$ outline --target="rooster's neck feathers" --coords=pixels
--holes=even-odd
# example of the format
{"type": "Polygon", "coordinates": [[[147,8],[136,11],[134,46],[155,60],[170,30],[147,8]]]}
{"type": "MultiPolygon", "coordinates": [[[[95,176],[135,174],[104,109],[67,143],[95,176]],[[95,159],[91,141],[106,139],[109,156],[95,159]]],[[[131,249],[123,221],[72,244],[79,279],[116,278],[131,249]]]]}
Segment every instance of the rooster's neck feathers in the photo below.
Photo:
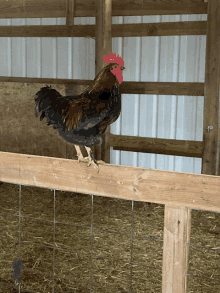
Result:
{"type": "Polygon", "coordinates": [[[110,92],[114,87],[115,85],[119,83],[117,77],[110,71],[114,69],[114,66],[118,66],[118,64],[116,63],[110,63],[100,71],[98,75],[95,78],[92,84],[88,87],[84,93],[85,94],[97,93],[101,92],[106,91],[110,92]]]}

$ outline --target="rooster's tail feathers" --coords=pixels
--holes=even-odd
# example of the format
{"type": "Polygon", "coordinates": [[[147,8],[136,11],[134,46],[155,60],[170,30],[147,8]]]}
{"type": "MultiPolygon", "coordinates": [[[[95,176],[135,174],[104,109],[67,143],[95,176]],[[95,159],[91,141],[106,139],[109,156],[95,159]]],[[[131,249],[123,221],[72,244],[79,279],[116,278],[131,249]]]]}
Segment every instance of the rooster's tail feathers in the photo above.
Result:
{"type": "Polygon", "coordinates": [[[51,109],[52,105],[56,105],[58,101],[61,97],[61,94],[50,86],[48,86],[41,88],[36,94],[34,98],[35,98],[35,116],[37,117],[40,112],[42,111],[42,116],[41,114],[40,120],[42,120],[45,116],[45,112],[46,112],[51,109]]]}
{"type": "Polygon", "coordinates": [[[35,99],[35,116],[37,117],[40,112],[42,112],[39,120],[43,120],[45,116],[46,117],[48,125],[53,124],[54,128],[56,123],[53,118],[53,117],[56,113],[60,116],[59,114],[60,106],[62,98],[61,94],[50,86],[47,86],[42,88],[38,91],[34,97],[35,99]]]}

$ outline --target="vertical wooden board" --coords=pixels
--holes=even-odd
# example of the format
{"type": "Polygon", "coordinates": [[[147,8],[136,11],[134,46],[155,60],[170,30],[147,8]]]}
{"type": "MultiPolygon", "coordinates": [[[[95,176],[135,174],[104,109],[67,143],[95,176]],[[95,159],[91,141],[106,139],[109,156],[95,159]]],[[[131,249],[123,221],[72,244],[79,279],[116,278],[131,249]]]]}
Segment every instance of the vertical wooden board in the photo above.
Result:
{"type": "Polygon", "coordinates": [[[208,2],[207,25],[206,57],[205,74],[204,97],[204,110],[203,133],[204,149],[202,161],[202,173],[212,175],[220,175],[219,170],[218,159],[220,154],[218,145],[219,141],[219,130],[220,126],[219,121],[219,95],[220,73],[220,35],[219,31],[220,23],[220,4],[219,0],[212,0],[208,2]]]}
{"type": "MultiPolygon", "coordinates": [[[[112,21],[112,0],[96,0],[96,45],[95,49],[96,71],[96,76],[104,66],[103,55],[109,55],[111,51],[112,45],[111,31],[112,21]]],[[[103,138],[103,142],[102,146],[96,146],[95,149],[96,159],[101,159],[110,164],[110,141],[109,137],[110,131],[110,127],[108,127],[103,138]]]]}
{"type": "MultiPolygon", "coordinates": [[[[46,85],[42,84],[11,83],[10,83],[3,82],[5,83],[1,83],[0,92],[0,126],[1,124],[0,133],[1,137],[0,144],[0,150],[3,151],[27,154],[39,155],[57,157],[66,158],[66,147],[67,143],[59,136],[57,131],[51,126],[47,126],[46,120],[40,121],[39,116],[35,118],[35,107],[34,96],[39,89],[46,85]]],[[[53,87],[62,94],[65,94],[65,85],[53,85],[53,87]]]]}
{"type": "MultiPolygon", "coordinates": [[[[112,38],[112,52],[117,52],[123,59],[123,49],[124,45],[123,38],[112,38]]],[[[115,150],[112,149],[114,148],[110,148],[110,160],[111,164],[115,164],[119,165],[120,163],[121,151],[115,150]]],[[[121,133],[121,114],[118,119],[112,124],[110,126],[110,133],[118,135],[122,134],[121,133]]],[[[112,17],[112,24],[122,24],[123,22],[123,17],[112,17]]],[[[123,74],[124,76],[124,72],[123,70],[123,74]]],[[[111,143],[110,141],[110,145],[111,147],[111,143]]]]}
{"type": "Polygon", "coordinates": [[[186,275],[188,268],[188,258],[189,250],[186,244],[190,242],[191,216],[191,210],[187,208],[177,208],[165,205],[164,226],[163,251],[163,261],[162,284],[162,293],[187,293],[187,279],[186,275]]]}
{"type": "Polygon", "coordinates": [[[66,0],[66,24],[67,26],[71,26],[74,25],[74,7],[75,1],[73,0],[66,0]]]}

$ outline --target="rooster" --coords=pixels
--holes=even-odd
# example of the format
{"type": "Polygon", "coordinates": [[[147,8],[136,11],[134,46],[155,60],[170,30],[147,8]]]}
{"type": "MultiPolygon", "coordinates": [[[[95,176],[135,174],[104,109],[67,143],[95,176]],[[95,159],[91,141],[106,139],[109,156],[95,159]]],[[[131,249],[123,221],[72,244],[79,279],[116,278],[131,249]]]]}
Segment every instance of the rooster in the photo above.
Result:
{"type": "Polygon", "coordinates": [[[78,162],[84,161],[88,163],[87,166],[93,165],[95,167],[99,169],[97,162],[94,157],[91,148],[94,145],[100,145],[102,142],[102,137],[108,125],[109,125],[116,121],[120,114],[121,110],[121,93],[119,90],[119,85],[123,80],[122,72],[124,68],[124,62],[122,58],[115,54],[111,53],[103,57],[104,62],[109,64],[98,73],[91,85],[82,93],[78,96],[62,96],[59,92],[52,88],[47,86],[40,89],[35,96],[35,112],[36,118],[41,111],[40,121],[46,116],[47,121],[47,125],[52,125],[54,129],[56,129],[61,137],[69,143],[74,144],[77,152],[78,162]],[[84,145],[88,154],[88,157],[83,157],[79,145],[84,145]]]}

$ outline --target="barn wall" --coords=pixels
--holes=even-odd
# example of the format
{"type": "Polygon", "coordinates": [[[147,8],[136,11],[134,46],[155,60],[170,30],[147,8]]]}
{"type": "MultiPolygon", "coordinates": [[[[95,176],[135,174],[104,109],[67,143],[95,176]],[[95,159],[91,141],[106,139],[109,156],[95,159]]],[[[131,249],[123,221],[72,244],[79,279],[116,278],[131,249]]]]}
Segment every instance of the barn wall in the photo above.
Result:
{"type": "MultiPolygon", "coordinates": [[[[3,82],[0,87],[0,132],[0,147],[1,151],[46,156],[65,158],[73,158],[76,154],[73,152],[74,148],[61,139],[57,132],[51,127],[48,127],[45,119],[41,121],[35,118],[34,111],[35,104],[33,97],[35,93],[39,90],[39,84],[31,84],[19,83],[3,82]]],[[[65,85],[54,85],[53,87],[62,94],[65,94],[65,85]]],[[[41,84],[40,86],[45,86],[45,84],[41,84]]]]}
{"type": "MultiPolygon", "coordinates": [[[[151,37],[113,38],[112,51],[120,54],[124,58],[126,70],[124,76],[124,81],[139,81],[204,82],[205,70],[205,56],[206,36],[170,36],[166,37],[151,37]]],[[[1,51],[0,56],[0,76],[6,76],[56,78],[72,78],[93,79],[95,75],[95,43],[94,39],[78,38],[0,38],[1,51]]],[[[116,123],[111,126],[111,132],[115,134],[191,140],[202,140],[203,116],[203,97],[152,95],[122,95],[122,113],[116,123]]],[[[139,153],[111,150],[111,163],[146,167],[165,170],[201,173],[201,159],[172,156],[139,153]]],[[[39,148],[39,155],[64,156],[71,156],[70,147],[60,141],[56,134],[52,139],[54,131],[46,129],[45,125],[36,129],[33,125],[32,131],[34,136],[34,128],[37,133],[38,137],[44,137],[36,146],[29,147],[27,152],[34,153],[39,148]],[[45,133],[50,133],[50,139],[45,138],[45,133]],[[53,147],[57,150],[52,152],[53,147]]],[[[155,16],[133,17],[113,17],[113,23],[135,23],[206,20],[206,15],[186,15],[182,16],[155,16]]],[[[0,25],[52,25],[65,24],[65,17],[55,19],[24,19],[0,20],[0,25]]],[[[22,135],[19,139],[18,144],[22,145],[30,135],[30,124],[25,122],[22,129],[22,135]]],[[[95,24],[95,18],[75,18],[75,24],[95,24]]],[[[26,97],[22,97],[23,101],[31,99],[29,94],[39,89],[40,85],[35,85],[28,89],[26,97]]],[[[1,128],[1,140],[13,139],[3,130],[4,124],[1,128]]],[[[29,108],[29,122],[32,118],[35,122],[34,109],[29,108]]],[[[6,144],[1,144],[1,150],[6,151],[6,144]]],[[[16,133],[16,124],[12,130],[16,133]]],[[[14,101],[16,105],[16,96],[14,101]]]]}

